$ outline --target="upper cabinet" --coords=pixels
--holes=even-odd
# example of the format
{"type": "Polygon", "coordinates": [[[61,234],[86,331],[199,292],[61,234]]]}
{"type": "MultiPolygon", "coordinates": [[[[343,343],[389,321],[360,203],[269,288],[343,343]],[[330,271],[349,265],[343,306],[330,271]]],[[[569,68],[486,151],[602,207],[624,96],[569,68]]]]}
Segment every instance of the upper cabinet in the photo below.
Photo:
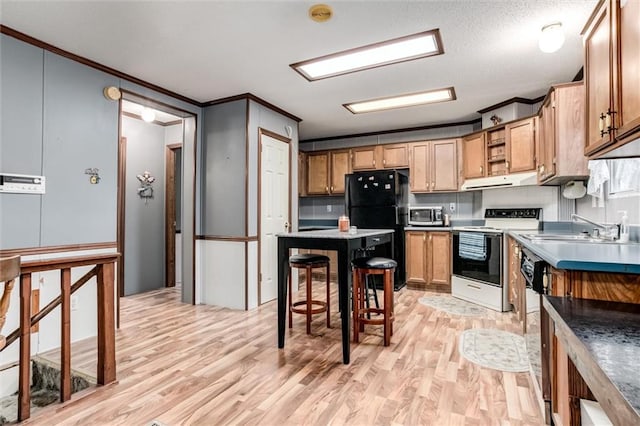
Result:
{"type": "Polygon", "coordinates": [[[353,171],[362,170],[368,170],[390,168],[406,168],[409,164],[409,149],[407,143],[400,143],[398,144],[378,145],[352,148],[352,160],[351,165],[353,171]]]}
{"type": "Polygon", "coordinates": [[[530,118],[507,124],[505,128],[506,150],[506,173],[517,173],[535,170],[535,130],[537,119],[535,116],[530,118]]]}
{"type": "Polygon", "coordinates": [[[584,153],[594,158],[612,148],[617,147],[637,138],[640,131],[640,65],[640,32],[637,27],[640,20],[640,1],[603,0],[596,9],[584,30],[585,59],[586,109],[586,137],[584,153]]]}
{"type": "Polygon", "coordinates": [[[428,141],[411,143],[409,145],[410,186],[411,192],[434,192],[438,191],[445,192],[457,191],[458,187],[458,140],[453,139],[449,140],[428,141]]]}
{"type": "Polygon", "coordinates": [[[535,130],[537,117],[530,117],[490,128],[482,132],[475,133],[462,138],[463,174],[464,179],[488,177],[535,170],[535,130]]]}
{"type": "Polygon", "coordinates": [[[485,133],[483,132],[465,136],[462,140],[463,172],[464,179],[477,178],[485,177],[485,163],[486,159],[485,150],[485,133]]]}
{"type": "Polygon", "coordinates": [[[585,156],[576,154],[582,151],[585,141],[584,108],[585,99],[584,84],[579,82],[553,86],[544,100],[539,113],[537,160],[538,182],[544,184],[558,185],[574,179],[584,179],[588,177],[587,160],[585,156]]]}
{"type": "Polygon", "coordinates": [[[347,149],[343,150],[339,150],[316,152],[311,152],[306,154],[306,182],[307,186],[306,195],[336,195],[343,194],[345,189],[345,175],[350,173],[350,150],[347,149]]]}

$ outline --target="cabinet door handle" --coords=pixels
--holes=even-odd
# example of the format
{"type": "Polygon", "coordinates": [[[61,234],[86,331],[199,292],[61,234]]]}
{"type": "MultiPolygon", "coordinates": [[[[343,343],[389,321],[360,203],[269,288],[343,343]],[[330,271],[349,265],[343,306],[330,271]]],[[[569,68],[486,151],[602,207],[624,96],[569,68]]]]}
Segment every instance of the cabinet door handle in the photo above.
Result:
{"type": "Polygon", "coordinates": [[[334,192],[334,186],[331,186],[330,189],[331,192],[334,192]]]}
{"type": "Polygon", "coordinates": [[[329,186],[325,187],[325,190],[328,194],[329,190],[329,187],[327,187],[329,186]]]}
{"type": "Polygon", "coordinates": [[[383,159],[383,165],[386,166],[386,159],[383,159]]]}
{"type": "Polygon", "coordinates": [[[429,240],[431,243],[432,239],[432,235],[429,235],[429,240]]]}
{"type": "Polygon", "coordinates": [[[423,234],[423,241],[426,241],[426,234],[423,234]]]}
{"type": "Polygon", "coordinates": [[[434,190],[435,188],[435,182],[431,182],[431,189],[434,190]]]}
{"type": "Polygon", "coordinates": [[[599,117],[599,121],[598,126],[600,132],[600,136],[603,137],[606,132],[604,131],[605,125],[605,114],[603,113],[601,113],[599,117]]]}
{"type": "Polygon", "coordinates": [[[373,160],[373,165],[375,168],[376,164],[376,160],[373,160]]]}
{"type": "Polygon", "coordinates": [[[484,170],[483,166],[480,166],[480,173],[483,174],[483,170],[484,170]]]}
{"type": "Polygon", "coordinates": [[[609,110],[605,116],[605,125],[608,131],[609,130],[611,129],[611,113],[609,110]]]}
{"type": "Polygon", "coordinates": [[[510,168],[510,162],[508,161],[506,161],[506,169],[509,170],[510,168]]]}

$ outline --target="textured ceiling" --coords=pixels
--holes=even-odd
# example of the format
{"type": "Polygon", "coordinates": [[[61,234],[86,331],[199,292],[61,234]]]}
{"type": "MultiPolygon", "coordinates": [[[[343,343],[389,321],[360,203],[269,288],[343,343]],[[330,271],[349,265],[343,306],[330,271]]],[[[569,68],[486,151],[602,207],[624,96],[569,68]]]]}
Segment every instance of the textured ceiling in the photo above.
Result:
{"type": "Polygon", "coordinates": [[[208,101],[249,92],[301,118],[300,138],[305,139],[385,130],[467,120],[479,117],[477,110],[516,96],[533,98],[543,95],[551,84],[571,81],[583,64],[582,40],[579,34],[596,4],[596,0],[394,1],[332,1],[334,17],[327,23],[315,23],[307,17],[308,8],[316,2],[294,1],[1,1],[2,24],[58,47],[198,101],[208,101]],[[335,52],[427,30],[440,28],[445,51],[442,55],[312,82],[307,81],[290,68],[288,64],[335,52]],[[341,105],[348,102],[444,87],[454,86],[458,99],[452,102],[357,115],[351,114],[341,105]],[[555,21],[562,21],[567,41],[559,52],[549,54],[539,52],[537,38],[541,26],[555,21]]]}

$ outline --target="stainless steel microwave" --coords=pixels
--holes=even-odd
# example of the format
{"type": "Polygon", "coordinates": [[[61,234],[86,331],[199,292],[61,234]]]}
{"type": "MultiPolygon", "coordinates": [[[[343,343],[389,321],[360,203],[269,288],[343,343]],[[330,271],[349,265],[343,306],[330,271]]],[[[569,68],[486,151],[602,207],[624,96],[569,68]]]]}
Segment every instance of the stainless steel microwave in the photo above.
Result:
{"type": "Polygon", "coordinates": [[[443,206],[409,206],[409,225],[420,226],[443,226],[443,206]]]}

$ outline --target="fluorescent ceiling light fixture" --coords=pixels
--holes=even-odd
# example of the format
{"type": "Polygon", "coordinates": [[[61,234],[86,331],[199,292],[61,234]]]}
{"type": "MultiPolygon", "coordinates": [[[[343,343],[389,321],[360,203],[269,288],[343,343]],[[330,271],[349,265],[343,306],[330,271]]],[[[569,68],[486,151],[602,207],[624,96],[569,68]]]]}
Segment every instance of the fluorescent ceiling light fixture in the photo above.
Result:
{"type": "Polygon", "coordinates": [[[539,47],[542,52],[549,53],[553,53],[561,48],[565,40],[564,32],[562,28],[562,24],[560,22],[556,22],[545,26],[541,29],[541,32],[539,40],[539,47]]]}
{"type": "Polygon", "coordinates": [[[153,122],[155,119],[155,112],[153,109],[147,108],[146,107],[142,109],[141,114],[142,119],[146,122],[153,122]]]}
{"type": "Polygon", "coordinates": [[[407,107],[433,103],[451,101],[456,99],[455,91],[453,87],[440,89],[391,97],[381,98],[372,100],[355,102],[342,105],[354,114],[407,107]]]}
{"type": "Polygon", "coordinates": [[[419,33],[352,49],[292,64],[290,66],[310,81],[317,80],[386,65],[437,55],[444,53],[440,36],[439,30],[435,29],[419,33]]]}

